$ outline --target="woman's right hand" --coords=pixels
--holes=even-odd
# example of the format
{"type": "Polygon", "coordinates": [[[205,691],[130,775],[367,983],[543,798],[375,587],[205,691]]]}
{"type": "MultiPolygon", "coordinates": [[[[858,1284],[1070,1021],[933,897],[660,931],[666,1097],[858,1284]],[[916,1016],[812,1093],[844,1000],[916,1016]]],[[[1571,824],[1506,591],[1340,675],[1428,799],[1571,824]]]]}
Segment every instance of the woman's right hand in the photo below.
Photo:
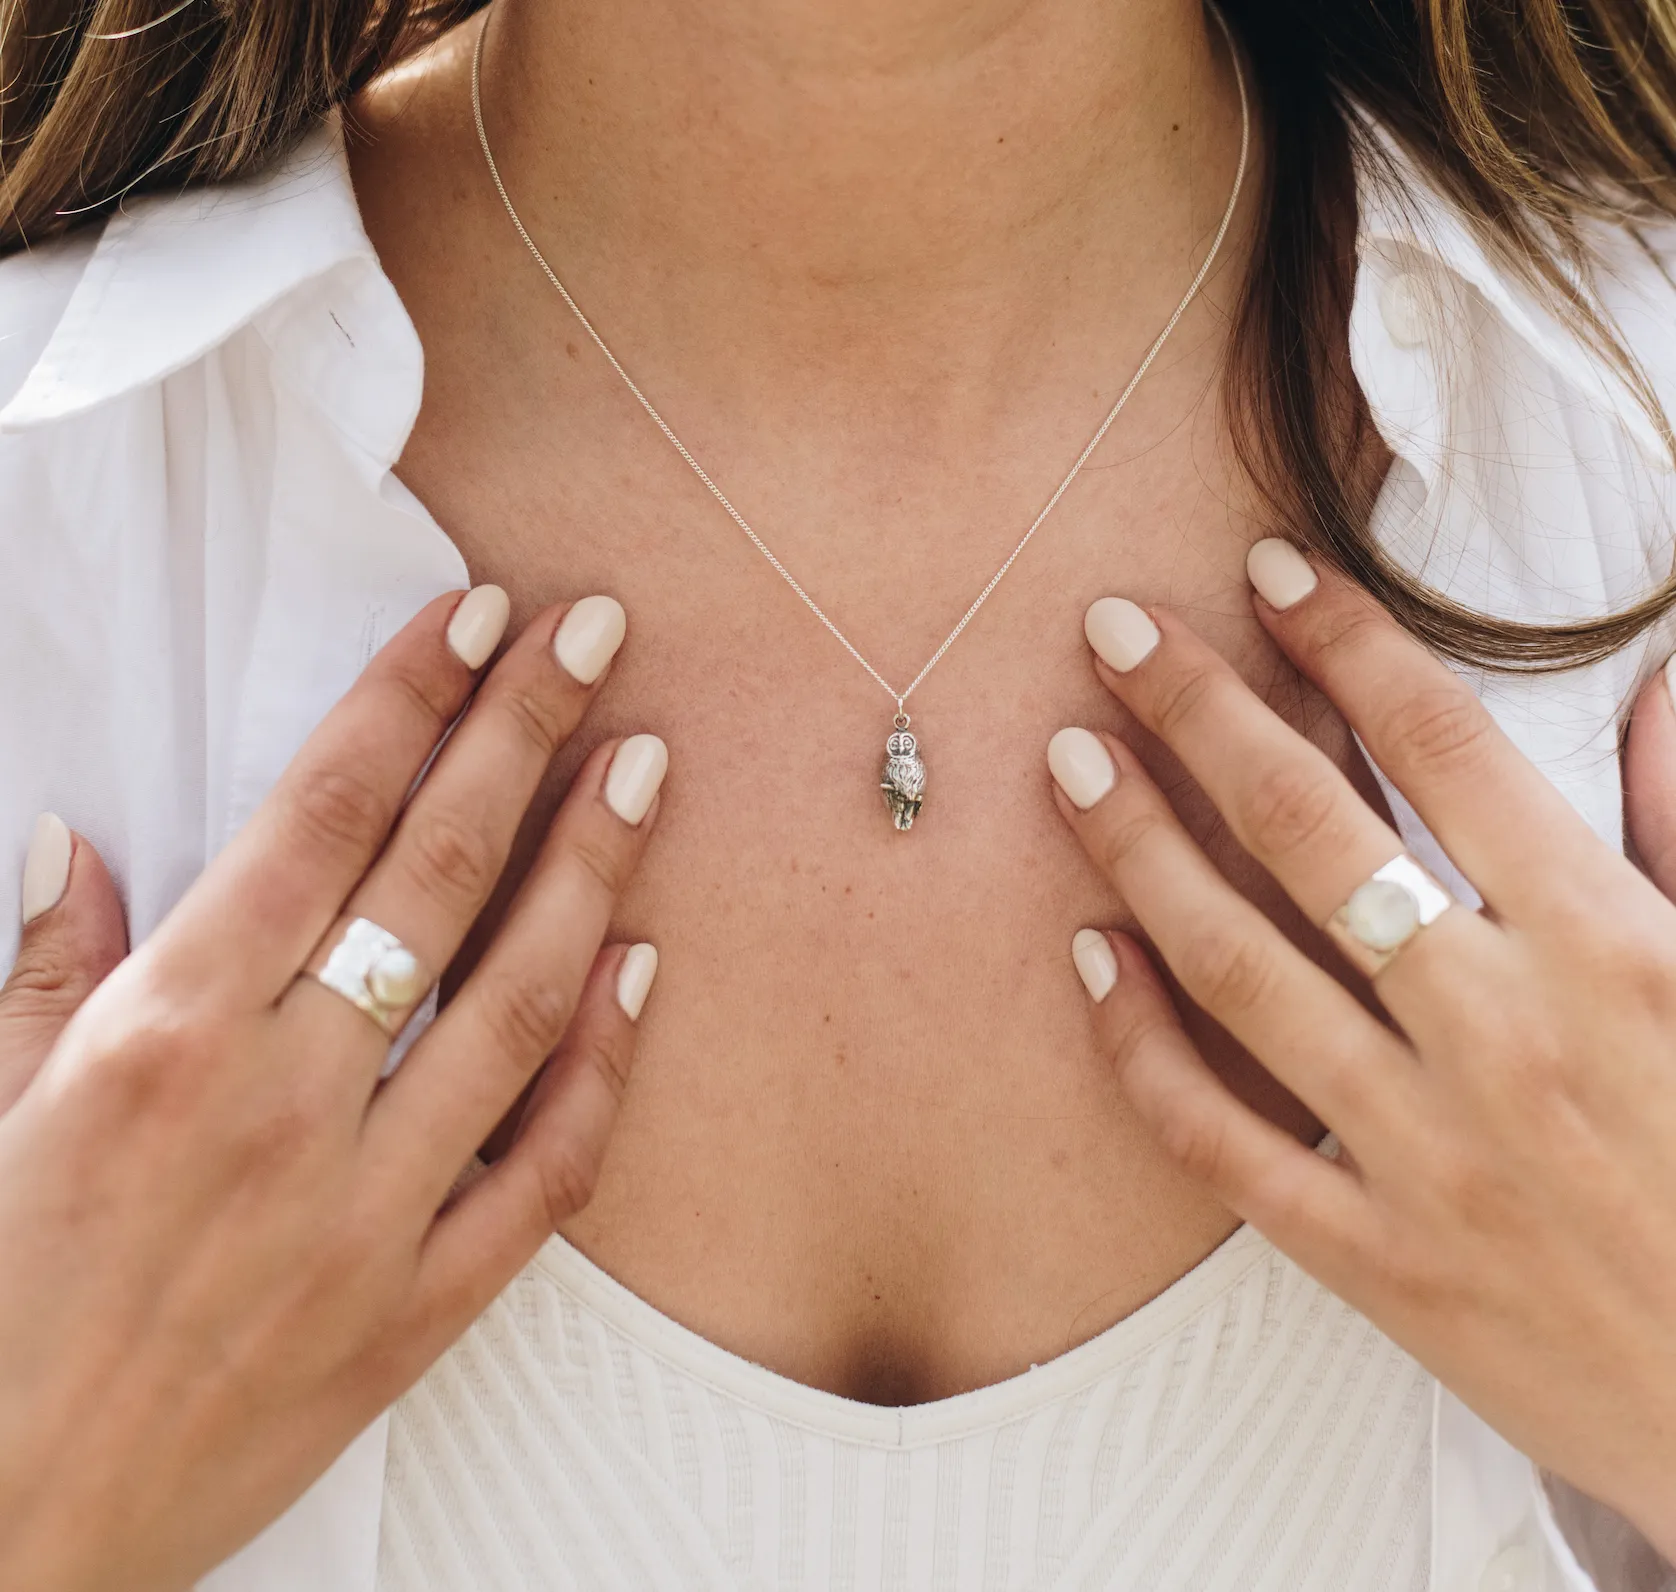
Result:
{"type": "MultiPolygon", "coordinates": [[[[618,1105],[654,952],[600,944],[654,816],[666,755],[653,736],[602,746],[583,764],[506,919],[479,962],[391,1079],[379,1083],[390,1042],[375,1021],[304,972],[351,918],[366,917],[399,937],[429,970],[445,969],[487,901],[548,761],[576,727],[622,634],[621,610],[604,598],[542,613],[493,668],[410,801],[412,784],[465,704],[506,623],[505,595],[488,586],[434,602],[387,646],[309,740],[260,810],[150,938],[99,981],[124,950],[120,909],[99,858],[78,838],[60,898],[30,923],[0,1006],[0,1582],[12,1592],[183,1588],[275,1518],[475,1317],[591,1191],[618,1105]],[[479,1145],[540,1072],[510,1150],[461,1191],[454,1186],[479,1145]]],[[[35,896],[53,893],[51,858],[36,867],[35,896]]]]}

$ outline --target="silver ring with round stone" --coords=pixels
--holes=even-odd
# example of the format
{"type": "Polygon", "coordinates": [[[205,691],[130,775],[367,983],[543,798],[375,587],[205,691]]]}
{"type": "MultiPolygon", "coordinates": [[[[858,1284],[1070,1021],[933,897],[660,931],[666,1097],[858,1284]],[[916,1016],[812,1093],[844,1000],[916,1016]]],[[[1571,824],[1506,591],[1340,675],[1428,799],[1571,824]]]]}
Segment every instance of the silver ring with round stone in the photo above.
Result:
{"type": "Polygon", "coordinates": [[[1354,967],[1370,977],[1384,969],[1412,939],[1456,904],[1454,898],[1415,858],[1405,853],[1379,869],[1355,890],[1325,925],[1326,932],[1354,967]]]}
{"type": "Polygon", "coordinates": [[[348,923],[319,968],[308,974],[373,1019],[390,1039],[397,1037],[414,1007],[428,994],[433,981],[421,961],[394,935],[366,918],[357,918],[348,923]]]}

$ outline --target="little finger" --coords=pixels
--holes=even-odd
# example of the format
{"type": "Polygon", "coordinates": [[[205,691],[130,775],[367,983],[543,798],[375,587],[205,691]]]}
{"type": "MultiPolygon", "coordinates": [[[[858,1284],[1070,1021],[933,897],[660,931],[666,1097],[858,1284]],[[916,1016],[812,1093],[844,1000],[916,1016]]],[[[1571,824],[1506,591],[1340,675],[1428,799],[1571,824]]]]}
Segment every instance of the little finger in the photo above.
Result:
{"type": "Polygon", "coordinates": [[[1200,1057],[1144,951],[1125,935],[1084,928],[1073,939],[1072,958],[1093,1005],[1093,1019],[1101,1048],[1110,1056],[1124,1091],[1173,1162],[1212,1190],[1218,1199],[1329,1286],[1343,1273],[1370,1222],[1360,1182],[1345,1168],[1312,1151],[1238,1100],[1200,1057]]]}
{"type": "Polygon", "coordinates": [[[657,951],[648,943],[607,948],[598,955],[575,1017],[559,1047],[542,1070],[508,1151],[497,1161],[470,1181],[440,1213],[422,1249],[419,1288],[422,1315],[447,1342],[481,1311],[556,1230],[587,1203],[597,1183],[634,1055],[638,1020],[657,969],[657,951]]]}

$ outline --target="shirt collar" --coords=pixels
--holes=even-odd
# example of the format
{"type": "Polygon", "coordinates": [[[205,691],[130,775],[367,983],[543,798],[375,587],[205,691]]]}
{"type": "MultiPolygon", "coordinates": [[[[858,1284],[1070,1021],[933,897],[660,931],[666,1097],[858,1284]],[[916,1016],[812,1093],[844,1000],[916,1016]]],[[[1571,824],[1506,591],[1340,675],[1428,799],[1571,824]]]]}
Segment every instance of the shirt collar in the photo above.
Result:
{"type": "MultiPolygon", "coordinates": [[[[366,236],[351,184],[340,119],[334,114],[266,173],[244,181],[139,198],[112,215],[44,351],[0,417],[0,430],[24,430],[88,411],[182,370],[255,321],[275,343],[282,328],[296,329],[296,301],[334,277],[348,294],[304,320],[335,321],[337,334],[292,350],[291,368],[309,396],[387,465],[397,456],[417,411],[421,368],[416,335],[366,236]],[[392,402],[387,382],[394,371],[411,390],[392,402]],[[344,322],[351,302],[359,324],[353,332],[344,322]]],[[[1358,167],[1359,253],[1365,268],[1371,252],[1426,261],[1479,292],[1513,332],[1593,405],[1612,415],[1646,455],[1662,457],[1664,442],[1627,383],[1537,298],[1495,264],[1457,208],[1433,187],[1381,127],[1368,123],[1384,158],[1358,167]]],[[[1624,326],[1668,412],[1676,416],[1676,284],[1654,266],[1640,242],[1603,228],[1596,237],[1604,262],[1599,297],[1624,326]]],[[[1382,395],[1369,391],[1378,420],[1382,395]]]]}
{"type": "MultiPolygon", "coordinates": [[[[1358,256],[1365,268],[1370,257],[1424,264],[1475,290],[1508,328],[1590,406],[1614,419],[1646,459],[1668,469],[1667,443],[1631,384],[1538,293],[1494,259],[1459,208],[1429,180],[1382,124],[1365,115],[1362,120],[1375,148],[1358,166],[1358,256]]],[[[1586,220],[1580,225],[1595,267],[1586,286],[1572,277],[1570,288],[1579,301],[1591,301],[1619,331],[1667,415],[1676,420],[1676,282],[1656,263],[1647,234],[1586,220]]],[[[1676,247],[1676,226],[1654,228],[1668,235],[1666,247],[1676,247]]],[[[1439,361],[1446,364],[1449,350],[1442,348],[1439,361]]]]}
{"type": "MultiPolygon", "coordinates": [[[[327,350],[354,350],[387,377],[392,360],[417,381],[417,339],[365,233],[351,184],[340,121],[334,114],[263,174],[241,181],[137,198],[111,216],[45,348],[0,416],[0,429],[17,432],[68,418],[157,383],[197,361],[254,322],[276,346],[295,325],[300,303],[323,292],[362,305],[354,332],[337,315],[336,337],[320,340],[327,350]],[[383,313],[366,314],[370,298],[383,313]]],[[[394,459],[418,406],[416,389],[409,403],[385,403],[386,417],[368,411],[366,384],[329,379],[317,352],[292,351],[319,381],[311,395],[365,445],[394,459]]],[[[335,313],[328,302],[320,319],[335,313]]]]}

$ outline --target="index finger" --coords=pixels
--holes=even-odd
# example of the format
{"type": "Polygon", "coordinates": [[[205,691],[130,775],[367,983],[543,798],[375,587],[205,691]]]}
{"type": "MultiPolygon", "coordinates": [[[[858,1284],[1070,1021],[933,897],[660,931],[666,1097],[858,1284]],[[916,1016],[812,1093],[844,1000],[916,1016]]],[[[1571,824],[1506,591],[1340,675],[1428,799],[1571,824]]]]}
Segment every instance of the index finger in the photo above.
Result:
{"type": "Polygon", "coordinates": [[[265,1004],[285,991],[383,845],[414,782],[470,696],[478,671],[498,645],[510,614],[507,596],[498,586],[485,585],[434,600],[385,645],[304,744],[252,818],[181,900],[155,939],[155,953],[166,965],[180,965],[200,991],[231,982],[245,999],[265,1004]]]}
{"type": "Polygon", "coordinates": [[[1416,809],[1448,855],[1490,904],[1506,915],[1549,900],[1557,883],[1594,877],[1601,844],[1578,813],[1512,742],[1467,684],[1377,606],[1371,597],[1335,571],[1315,567],[1285,541],[1269,539],[1256,543],[1247,558],[1259,619],[1297,668],[1324,692],[1360,737],[1376,765],[1416,809]]]}

